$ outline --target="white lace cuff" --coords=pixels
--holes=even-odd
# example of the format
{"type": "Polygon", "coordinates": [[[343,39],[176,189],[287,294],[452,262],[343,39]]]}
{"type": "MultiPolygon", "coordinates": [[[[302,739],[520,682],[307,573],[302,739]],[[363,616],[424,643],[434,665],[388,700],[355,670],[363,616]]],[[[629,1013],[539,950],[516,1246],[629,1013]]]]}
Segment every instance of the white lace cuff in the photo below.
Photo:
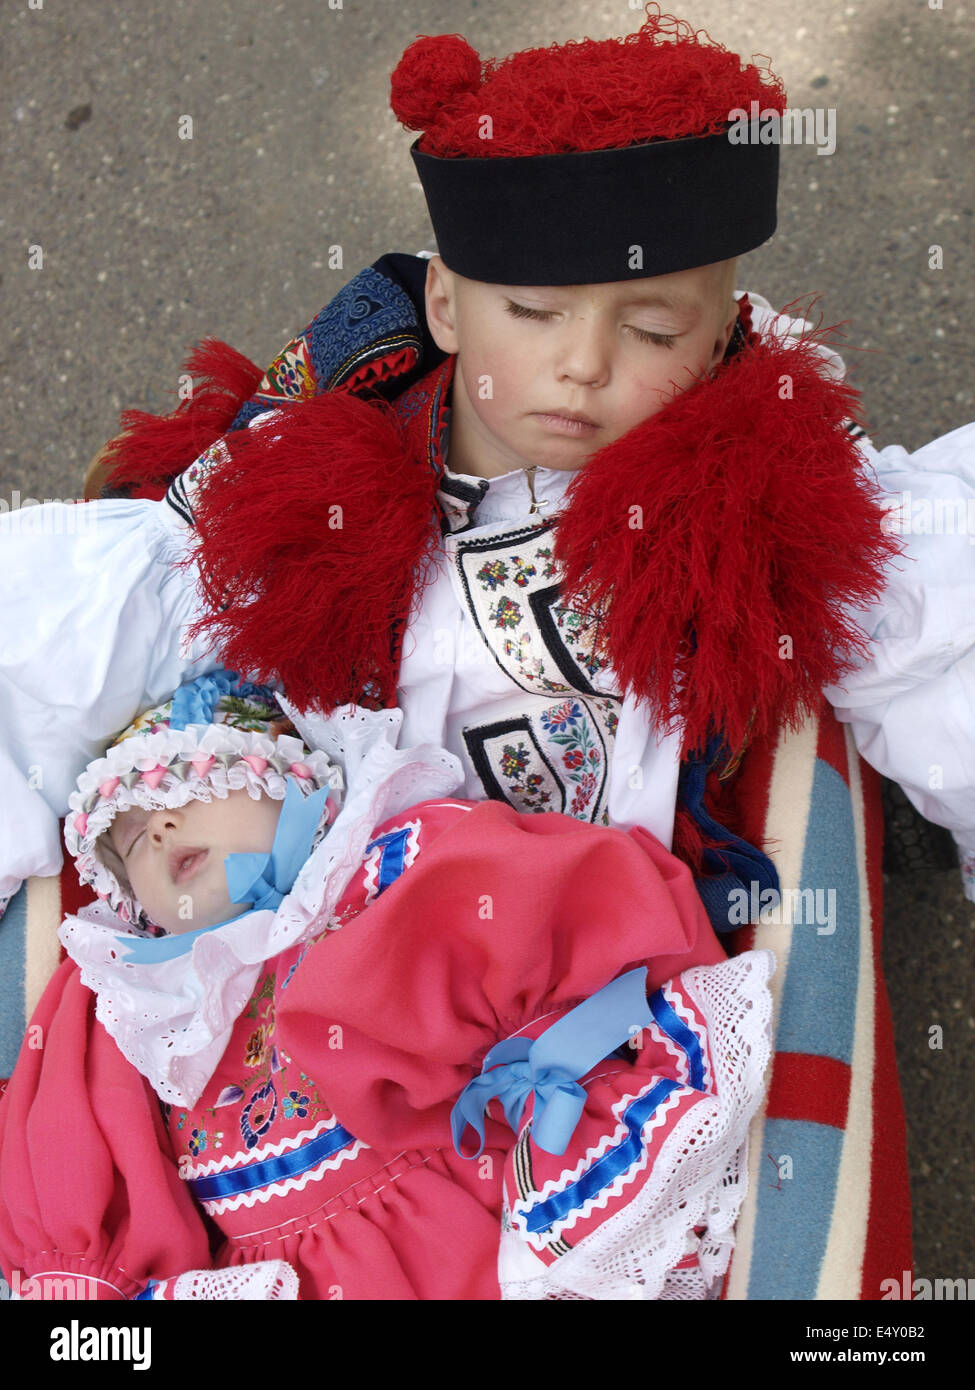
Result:
{"type": "MultiPolygon", "coordinates": [[[[632,1198],[584,1235],[568,1221],[552,1232],[557,1259],[543,1261],[506,1206],[499,1256],[499,1279],[503,1299],[534,1300],[704,1299],[716,1296],[734,1245],[734,1226],[747,1190],[747,1137],[749,1124],[761,1101],[771,1049],[772,999],[766,983],[775,966],[770,950],[751,951],[717,965],[683,971],[678,983],[704,1018],[713,1074],[707,1092],[680,1114],[647,1172],[645,1156],[617,1181],[632,1184],[632,1198]]],[[[665,1112],[690,1090],[685,1085],[673,1092],[645,1119],[638,1142],[667,1120],[665,1112]]],[[[593,1175],[601,1156],[591,1150],[576,1168],[593,1175]]],[[[586,1203],[597,1209],[607,1201],[603,1195],[586,1203]]]]}

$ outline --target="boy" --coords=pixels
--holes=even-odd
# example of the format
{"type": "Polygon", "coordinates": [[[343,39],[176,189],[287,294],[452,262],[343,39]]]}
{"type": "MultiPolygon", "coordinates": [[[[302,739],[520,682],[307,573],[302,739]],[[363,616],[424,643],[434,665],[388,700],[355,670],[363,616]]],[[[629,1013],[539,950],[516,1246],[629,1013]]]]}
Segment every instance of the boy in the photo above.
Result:
{"type": "MultiPolygon", "coordinates": [[[[28,873],[51,873],[60,861],[55,818],[78,771],[126,717],[218,660],[282,684],[304,733],[314,739],[317,715],[350,700],[404,708],[403,742],[442,744],[463,759],[466,796],[503,799],[523,811],[556,809],[599,824],[644,825],[700,870],[709,844],[731,843],[744,860],[719,886],[775,879],[768,859],[725,833],[681,792],[682,764],[731,767],[749,737],[791,721],[870,651],[854,615],[882,592],[885,562],[896,550],[844,422],[855,405],[833,354],[797,325],[739,299],[734,318],[727,300],[735,258],[768,238],[775,226],[776,144],[731,144],[724,133],[732,109],[784,109],[778,81],[668,18],[653,14],[631,39],[531,51],[487,67],[459,36],[417,40],[393,74],[392,105],[405,125],[428,128],[413,149],[441,250],[427,271],[425,320],[419,310],[413,258],[389,257],[356,278],[282,354],[257,387],[242,387],[241,359],[204,358],[217,385],[167,422],[139,418],[116,452],[144,482],[201,456],[168,490],[167,504],[100,502],[97,540],[32,542],[24,562],[8,550],[7,596],[30,636],[0,672],[8,703],[7,804],[18,830],[0,865],[0,897],[28,873]],[[67,660],[75,674],[71,701],[54,732],[44,718],[46,673],[67,660]],[[52,576],[49,594],[24,577],[29,563],[52,576]],[[28,779],[39,759],[47,769],[42,804],[28,779]],[[276,405],[273,428],[243,429],[276,405]],[[187,547],[179,522],[194,526],[200,544],[187,547]],[[84,624],[75,617],[76,594],[88,594],[84,624]]],[[[949,802],[953,827],[975,837],[975,799],[968,784],[949,802]]]]}

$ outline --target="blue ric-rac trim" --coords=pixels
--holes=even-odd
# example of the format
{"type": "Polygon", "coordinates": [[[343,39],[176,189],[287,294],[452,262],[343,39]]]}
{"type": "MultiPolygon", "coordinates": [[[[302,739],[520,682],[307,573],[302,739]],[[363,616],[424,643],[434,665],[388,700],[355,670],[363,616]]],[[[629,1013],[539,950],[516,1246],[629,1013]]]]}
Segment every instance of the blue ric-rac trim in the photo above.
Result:
{"type": "Polygon", "coordinates": [[[343,1148],[356,1142],[354,1136],[341,1126],[337,1125],[296,1150],[236,1169],[188,1181],[188,1185],[199,1201],[211,1201],[253,1190],[283,1179],[301,1174],[343,1148]]]}
{"type": "Polygon", "coordinates": [[[367,854],[380,846],[380,858],[377,897],[405,871],[406,850],[408,841],[415,828],[412,824],[406,827],[390,830],[370,842],[366,847],[367,854]]]}
{"type": "Polygon", "coordinates": [[[701,1091],[705,1089],[704,1080],[704,1059],[699,1039],[680,1017],[667,1001],[661,988],[652,995],[649,1002],[651,1011],[659,1027],[685,1052],[689,1066],[689,1085],[694,1089],[701,1091]]]}
{"type": "Polygon", "coordinates": [[[545,1230],[557,1221],[561,1221],[599,1194],[602,1189],[609,1186],[638,1160],[643,1149],[642,1129],[660,1105],[675,1089],[682,1089],[681,1083],[671,1079],[662,1079],[645,1095],[636,1099],[625,1110],[622,1118],[628,1132],[625,1138],[598,1158],[577,1180],[532,1208],[527,1214],[525,1222],[527,1231],[534,1233],[545,1230]]]}

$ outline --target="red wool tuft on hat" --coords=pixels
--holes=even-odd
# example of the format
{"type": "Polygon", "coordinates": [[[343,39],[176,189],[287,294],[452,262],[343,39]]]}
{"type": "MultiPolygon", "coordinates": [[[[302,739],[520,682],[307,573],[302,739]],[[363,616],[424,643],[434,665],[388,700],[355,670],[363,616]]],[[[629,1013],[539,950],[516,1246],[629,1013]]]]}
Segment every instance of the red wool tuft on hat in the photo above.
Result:
{"type": "Polygon", "coordinates": [[[408,129],[421,130],[434,121],[441,108],[480,91],[482,67],[478,54],[461,35],[452,35],[420,36],[405,51],[391,78],[390,104],[401,123],[408,129]]]}
{"type": "Polygon", "coordinates": [[[762,109],[785,110],[785,91],[778,78],[711,40],[709,35],[649,4],[643,27],[624,38],[592,39],[524,51],[482,64],[473,49],[458,35],[423,36],[407,48],[391,77],[391,108],[406,128],[425,131],[418,145],[421,153],[443,157],[511,157],[624,148],[637,143],[711,134],[726,129],[730,111],[757,101],[762,109]]]}

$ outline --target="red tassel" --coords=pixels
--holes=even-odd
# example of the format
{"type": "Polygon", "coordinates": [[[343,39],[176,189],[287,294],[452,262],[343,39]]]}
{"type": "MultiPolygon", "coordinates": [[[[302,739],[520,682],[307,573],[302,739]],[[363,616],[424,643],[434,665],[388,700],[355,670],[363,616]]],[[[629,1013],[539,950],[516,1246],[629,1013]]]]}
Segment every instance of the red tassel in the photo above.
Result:
{"type": "Polygon", "coordinates": [[[429,557],[438,538],[435,477],[409,446],[394,409],[381,399],[369,403],[343,393],[325,393],[268,418],[267,423],[226,436],[231,458],[215,467],[193,508],[201,546],[185,563],[199,565],[202,595],[210,614],[193,625],[192,635],[211,635],[224,665],[262,681],[279,681],[299,710],[318,704],[326,713],[351,699],[389,705],[395,702],[400,644],[412,597],[434,576],[429,557]]]}
{"type": "Polygon", "coordinates": [[[229,428],[243,403],[254,394],[263,377],[262,371],[243,355],[222,341],[210,338],[198,343],[181,370],[197,381],[192,398],[182,401],[170,415],[156,416],[140,410],[125,410],[119,418],[123,432],[106,447],[104,458],[109,462],[108,485],[133,489],[138,495],[157,499],[163,496],[170,481],[187,468],[229,428]]]}
{"type": "Polygon", "coordinates": [[[672,853],[690,868],[695,877],[703,876],[703,851],[705,847],[703,833],[687,809],[678,804],[675,810],[672,843],[672,853]]]}
{"type": "Polygon", "coordinates": [[[598,617],[598,645],[626,689],[646,701],[659,729],[684,720],[684,751],[703,746],[713,723],[733,749],[741,745],[754,706],[756,738],[783,723],[797,729],[825,685],[839,682],[868,653],[868,639],[846,610],[848,605],[873,602],[884,588],[884,564],[900,550],[897,539],[882,532],[883,510],[843,421],[856,414],[857,398],[853,389],[826,376],[811,335],[787,346],[770,335],[756,340],[621,439],[594,454],[572,483],[556,537],[556,557],[565,567],[564,593],[598,617]]]}

